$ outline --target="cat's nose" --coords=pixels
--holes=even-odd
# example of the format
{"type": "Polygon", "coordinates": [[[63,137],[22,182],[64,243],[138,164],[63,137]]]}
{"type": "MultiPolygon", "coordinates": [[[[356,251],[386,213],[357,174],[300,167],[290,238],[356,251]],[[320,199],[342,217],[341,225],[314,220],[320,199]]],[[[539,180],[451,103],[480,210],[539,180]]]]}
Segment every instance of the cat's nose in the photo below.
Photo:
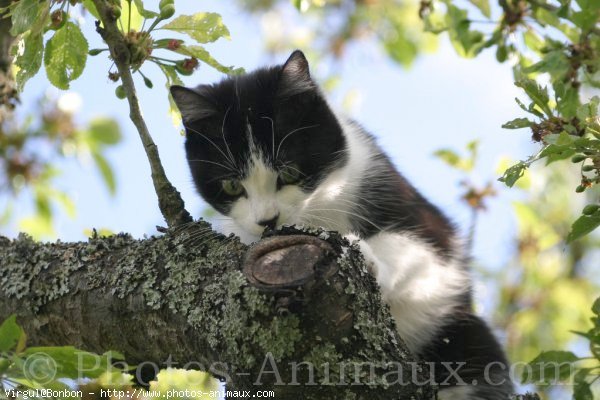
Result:
{"type": "Polygon", "coordinates": [[[272,230],[276,228],[278,217],[279,219],[279,213],[273,217],[269,219],[265,219],[257,222],[257,224],[263,226],[263,227],[267,227],[272,230]]]}

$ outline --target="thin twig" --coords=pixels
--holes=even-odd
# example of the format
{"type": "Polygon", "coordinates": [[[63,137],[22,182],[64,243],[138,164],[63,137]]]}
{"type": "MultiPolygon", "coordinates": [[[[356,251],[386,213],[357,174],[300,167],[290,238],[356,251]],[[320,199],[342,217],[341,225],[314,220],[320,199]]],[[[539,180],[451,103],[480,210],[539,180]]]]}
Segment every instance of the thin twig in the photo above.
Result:
{"type": "Polygon", "coordinates": [[[97,30],[107,44],[120,76],[126,94],[130,109],[130,118],[137,129],[150,165],[154,187],[158,197],[160,210],[169,227],[174,227],[192,221],[192,218],[185,208],[184,203],[179,193],[167,178],[163,167],[161,163],[158,150],[149,132],[141,113],[135,88],[130,68],[130,52],[123,35],[117,26],[117,21],[111,9],[106,0],[93,0],[102,20],[102,26],[97,22],[97,30]]]}

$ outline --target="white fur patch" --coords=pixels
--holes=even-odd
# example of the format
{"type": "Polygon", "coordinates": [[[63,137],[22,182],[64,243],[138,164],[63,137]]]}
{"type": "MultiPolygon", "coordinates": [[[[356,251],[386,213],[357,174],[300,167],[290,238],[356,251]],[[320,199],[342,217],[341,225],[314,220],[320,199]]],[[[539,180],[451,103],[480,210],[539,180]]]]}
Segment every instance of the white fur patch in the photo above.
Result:
{"type": "Polygon", "coordinates": [[[381,289],[383,299],[389,304],[399,333],[411,351],[417,352],[423,344],[429,341],[444,322],[444,316],[449,315],[460,302],[460,297],[470,286],[470,277],[458,264],[442,260],[428,244],[407,234],[382,232],[358,243],[361,250],[381,289]]]}
{"type": "Polygon", "coordinates": [[[241,182],[246,191],[246,195],[236,200],[231,209],[229,215],[241,230],[229,224],[224,228],[229,233],[236,233],[244,242],[248,243],[258,240],[265,228],[259,222],[265,220],[270,220],[279,214],[278,226],[288,221],[296,212],[300,203],[307,196],[297,186],[287,185],[277,191],[277,179],[278,173],[268,164],[264,161],[264,157],[256,147],[252,147],[252,156],[248,162],[246,178],[241,182]]]}

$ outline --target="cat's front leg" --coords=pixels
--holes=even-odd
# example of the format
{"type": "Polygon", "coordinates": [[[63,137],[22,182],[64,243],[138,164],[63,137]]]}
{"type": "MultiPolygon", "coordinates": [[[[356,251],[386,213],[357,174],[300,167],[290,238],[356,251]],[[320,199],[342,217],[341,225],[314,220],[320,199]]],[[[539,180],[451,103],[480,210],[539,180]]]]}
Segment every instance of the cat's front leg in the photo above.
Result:
{"type": "Polygon", "coordinates": [[[469,276],[458,257],[442,256],[427,243],[405,233],[382,232],[363,241],[355,235],[346,236],[351,242],[357,240],[371,272],[375,277],[380,287],[383,299],[390,307],[398,332],[412,353],[433,365],[434,377],[440,386],[439,399],[466,400],[505,400],[513,390],[508,374],[507,362],[498,344],[490,330],[482,320],[471,314],[469,302],[471,285],[469,276]],[[455,369],[463,381],[448,385],[445,378],[449,368],[455,369]]]}
{"type": "Polygon", "coordinates": [[[428,243],[402,232],[382,232],[364,240],[353,234],[345,236],[351,243],[357,241],[369,269],[376,279],[381,289],[383,299],[390,307],[399,332],[411,351],[417,353],[424,344],[433,337],[438,330],[446,321],[446,316],[451,316],[464,300],[465,296],[470,290],[470,278],[462,266],[454,259],[441,257],[428,243]]]}

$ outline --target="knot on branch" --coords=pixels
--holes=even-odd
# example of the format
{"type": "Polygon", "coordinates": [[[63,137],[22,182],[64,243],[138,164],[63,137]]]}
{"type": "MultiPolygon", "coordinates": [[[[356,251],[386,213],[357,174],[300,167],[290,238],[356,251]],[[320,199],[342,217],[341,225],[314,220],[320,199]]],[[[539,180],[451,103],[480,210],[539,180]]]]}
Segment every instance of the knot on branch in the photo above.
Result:
{"type": "Polygon", "coordinates": [[[338,270],[335,261],[338,254],[329,243],[316,237],[305,235],[292,235],[288,236],[275,236],[267,238],[250,248],[246,256],[243,267],[244,273],[251,284],[260,289],[275,290],[296,288],[316,279],[326,279],[334,274],[338,270]]]}

